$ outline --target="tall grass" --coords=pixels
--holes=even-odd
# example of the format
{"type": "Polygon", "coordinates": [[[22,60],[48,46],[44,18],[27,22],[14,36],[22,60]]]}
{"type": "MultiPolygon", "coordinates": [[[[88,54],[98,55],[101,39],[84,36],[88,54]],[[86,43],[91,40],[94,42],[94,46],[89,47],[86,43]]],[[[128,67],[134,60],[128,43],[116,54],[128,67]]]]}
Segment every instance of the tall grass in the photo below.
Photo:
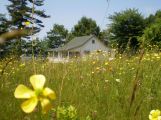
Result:
{"type": "MultiPolygon", "coordinates": [[[[94,58],[90,57],[85,59],[79,60],[80,59],[73,60],[67,63],[52,63],[45,61],[37,60],[35,63],[35,67],[37,74],[42,74],[46,76],[47,81],[46,85],[56,91],[57,99],[53,104],[54,106],[71,105],[75,106],[79,115],[82,120],[89,114],[94,120],[147,120],[148,118],[149,112],[153,109],[161,108],[161,53],[154,53],[145,53],[139,66],[139,70],[138,74],[137,72],[138,68],[139,55],[128,57],[125,55],[117,55],[115,59],[109,61],[107,56],[103,55],[104,59],[94,58]],[[137,73],[137,88],[135,91],[135,97],[130,107],[132,92],[133,94],[134,81],[136,78],[136,73],[137,73]]],[[[29,78],[33,73],[33,66],[31,61],[22,62],[15,60],[13,60],[7,63],[9,59],[5,59],[0,62],[1,68],[0,72],[2,73],[0,77],[0,120],[12,120],[10,119],[18,120],[49,120],[53,119],[53,111],[51,111],[46,115],[42,115],[38,107],[34,112],[30,114],[24,114],[20,108],[21,100],[15,99],[13,94],[15,89],[18,84],[24,84],[30,87],[32,86],[29,83],[29,78]]]]}

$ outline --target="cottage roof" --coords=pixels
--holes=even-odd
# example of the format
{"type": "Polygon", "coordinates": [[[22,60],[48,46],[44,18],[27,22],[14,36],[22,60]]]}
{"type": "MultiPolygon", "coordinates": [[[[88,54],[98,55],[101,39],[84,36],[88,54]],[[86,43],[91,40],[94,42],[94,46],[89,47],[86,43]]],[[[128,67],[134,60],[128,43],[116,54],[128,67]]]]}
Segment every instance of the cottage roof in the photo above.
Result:
{"type": "Polygon", "coordinates": [[[56,51],[64,51],[79,47],[83,45],[88,41],[94,37],[93,35],[90,35],[88,36],[76,37],[63,46],[52,50],[56,51]]]}

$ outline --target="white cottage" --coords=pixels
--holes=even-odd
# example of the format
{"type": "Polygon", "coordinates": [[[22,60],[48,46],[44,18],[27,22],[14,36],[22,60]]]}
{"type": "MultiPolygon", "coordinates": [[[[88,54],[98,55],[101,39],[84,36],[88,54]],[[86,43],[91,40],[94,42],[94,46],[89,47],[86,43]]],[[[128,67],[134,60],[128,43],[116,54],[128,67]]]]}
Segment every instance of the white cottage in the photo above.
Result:
{"type": "Polygon", "coordinates": [[[63,60],[64,58],[67,59],[75,57],[81,57],[89,54],[95,51],[100,50],[109,52],[110,50],[106,45],[95,37],[96,36],[91,35],[89,36],[87,36],[77,37],[73,39],[63,46],[55,49],[50,49],[49,52],[52,53],[52,58],[59,60],[63,60]]]}

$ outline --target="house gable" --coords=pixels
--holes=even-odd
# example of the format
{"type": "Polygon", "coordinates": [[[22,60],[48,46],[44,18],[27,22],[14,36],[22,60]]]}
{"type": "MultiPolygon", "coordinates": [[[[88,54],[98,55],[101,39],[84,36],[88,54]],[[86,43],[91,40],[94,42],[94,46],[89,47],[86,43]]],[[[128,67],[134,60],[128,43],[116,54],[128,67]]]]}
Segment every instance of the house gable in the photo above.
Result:
{"type": "Polygon", "coordinates": [[[103,44],[105,43],[103,43],[95,37],[93,37],[91,38],[82,45],[78,47],[72,49],[69,51],[79,51],[83,53],[84,52],[89,52],[87,51],[91,52],[97,50],[109,51],[109,48],[108,47],[103,44]]]}

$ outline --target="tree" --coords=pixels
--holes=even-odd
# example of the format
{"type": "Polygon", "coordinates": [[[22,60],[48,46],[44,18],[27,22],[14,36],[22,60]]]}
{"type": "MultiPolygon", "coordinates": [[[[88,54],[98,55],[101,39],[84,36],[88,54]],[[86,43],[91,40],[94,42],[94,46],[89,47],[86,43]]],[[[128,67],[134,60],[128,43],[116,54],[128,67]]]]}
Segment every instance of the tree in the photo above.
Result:
{"type": "Polygon", "coordinates": [[[4,14],[0,14],[0,35],[8,31],[8,27],[7,20],[4,14]]]}
{"type": "Polygon", "coordinates": [[[109,18],[112,22],[109,27],[109,34],[110,40],[118,44],[119,51],[122,52],[126,49],[126,47],[132,48],[130,49],[134,51],[138,48],[139,44],[138,37],[142,35],[143,33],[144,27],[145,29],[145,24],[143,16],[137,11],[139,10],[133,9],[128,9],[126,10],[121,12],[117,12],[110,16],[109,18]]]}
{"type": "MultiPolygon", "coordinates": [[[[34,34],[40,31],[42,27],[44,27],[42,20],[39,19],[42,18],[46,18],[50,17],[46,15],[44,10],[37,10],[36,7],[38,7],[43,6],[44,0],[12,0],[8,0],[10,3],[11,4],[7,6],[7,9],[11,18],[10,23],[10,29],[32,29],[32,25],[34,24],[34,25],[33,29],[32,34],[34,34]],[[34,15],[32,14],[33,12],[33,7],[32,5],[33,1],[34,1],[34,15]]],[[[16,47],[15,52],[19,57],[22,53],[22,42],[23,38],[22,37],[18,37],[16,43],[16,47]]],[[[31,35],[30,33],[29,36],[31,35]]]]}
{"type": "Polygon", "coordinates": [[[78,22],[74,27],[72,31],[72,35],[75,37],[76,35],[76,37],[80,36],[91,35],[92,34],[97,36],[98,37],[100,32],[100,28],[99,27],[96,23],[97,22],[91,19],[92,18],[82,17],[80,21],[78,21],[78,22]]]}
{"type": "MultiPolygon", "coordinates": [[[[8,26],[8,21],[4,14],[0,14],[0,36],[5,33],[8,32],[9,24],[8,26]]],[[[9,53],[9,51],[11,51],[12,46],[12,42],[8,41],[4,41],[6,42],[4,44],[0,44],[0,58],[4,57],[5,55],[9,53]]]]}
{"type": "Polygon", "coordinates": [[[142,42],[148,47],[149,46],[157,45],[161,50],[161,21],[158,21],[152,24],[144,30],[144,33],[142,37],[141,38],[142,42]]]}
{"type": "Polygon", "coordinates": [[[54,28],[50,30],[47,34],[49,48],[57,48],[62,45],[66,42],[66,39],[68,35],[68,30],[66,29],[65,28],[63,25],[54,24],[53,27],[54,28]]]}
{"type": "Polygon", "coordinates": [[[156,22],[161,20],[161,10],[159,10],[154,14],[155,15],[151,14],[145,19],[146,24],[148,27],[152,24],[156,22]]]}
{"type": "Polygon", "coordinates": [[[23,43],[23,53],[27,56],[31,56],[32,54],[33,52],[34,54],[34,56],[37,56],[35,57],[43,55],[44,56],[47,54],[46,51],[48,47],[47,44],[47,40],[40,40],[39,38],[35,38],[37,39],[33,41],[35,42],[31,41],[23,41],[24,45],[23,43]]]}
{"type": "MultiPolygon", "coordinates": [[[[8,0],[11,4],[7,6],[7,9],[11,17],[10,23],[12,28],[15,29],[30,28],[33,26],[29,25],[31,26],[27,26],[26,27],[25,22],[30,22],[30,23],[35,25],[34,29],[34,33],[36,33],[40,31],[42,26],[43,27],[44,27],[43,22],[39,19],[37,18],[39,17],[43,18],[47,18],[50,17],[46,15],[44,10],[36,10],[35,7],[34,8],[34,15],[32,19],[32,12],[33,6],[30,5],[32,4],[28,4],[33,2],[33,0],[8,0]]],[[[34,0],[34,5],[35,6],[39,6],[37,7],[43,6],[43,4],[44,0],[34,0]]]]}
{"type": "Polygon", "coordinates": [[[160,49],[161,47],[161,31],[160,33],[161,27],[161,21],[160,23],[161,19],[161,10],[160,10],[156,11],[156,12],[157,13],[149,15],[145,20],[146,24],[146,29],[145,27],[144,33],[141,38],[140,41],[144,43],[144,45],[145,45],[149,48],[150,46],[150,48],[154,46],[152,45],[157,45],[160,49]]]}

